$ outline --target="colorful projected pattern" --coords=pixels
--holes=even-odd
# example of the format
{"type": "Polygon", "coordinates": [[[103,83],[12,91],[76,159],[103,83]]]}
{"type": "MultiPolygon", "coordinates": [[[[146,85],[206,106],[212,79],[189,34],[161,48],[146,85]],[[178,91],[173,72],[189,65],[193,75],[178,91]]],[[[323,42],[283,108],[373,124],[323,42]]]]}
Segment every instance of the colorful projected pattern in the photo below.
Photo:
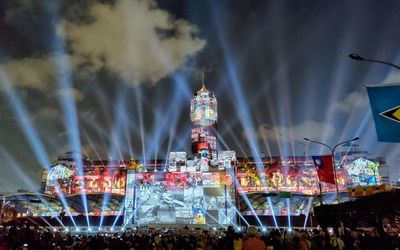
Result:
{"type": "Polygon", "coordinates": [[[47,176],[46,187],[45,193],[55,193],[59,191],[66,193],[70,192],[73,178],[74,172],[66,166],[59,164],[50,169],[47,176]]]}
{"type": "Polygon", "coordinates": [[[192,143],[192,153],[200,155],[202,157],[212,158],[216,159],[217,158],[216,147],[216,143],[215,128],[211,127],[196,127],[192,129],[191,139],[192,143]]]}
{"type": "MultiPolygon", "coordinates": [[[[192,154],[195,154],[202,158],[206,158],[210,159],[217,160],[216,143],[216,127],[218,118],[217,107],[217,101],[213,93],[207,90],[204,86],[194,94],[191,100],[190,111],[190,116],[192,124],[192,131],[191,135],[192,147],[192,154]]],[[[208,171],[208,166],[204,168],[203,167],[202,171],[208,171]]]]}
{"type": "Polygon", "coordinates": [[[126,168],[120,165],[110,166],[97,165],[91,166],[85,166],[82,175],[76,170],[75,165],[67,166],[61,165],[57,165],[50,169],[47,178],[45,193],[56,194],[57,189],[67,195],[76,194],[80,194],[84,190],[86,194],[95,193],[104,193],[125,194],[126,178],[126,168]]]}
{"type": "Polygon", "coordinates": [[[169,156],[169,160],[168,171],[172,171],[170,172],[177,171],[185,171],[187,155],[186,152],[170,152],[169,156]],[[183,166],[183,170],[182,168],[183,166]]]}
{"type": "Polygon", "coordinates": [[[379,163],[375,163],[371,161],[364,158],[360,158],[355,160],[349,165],[344,166],[348,174],[348,182],[350,187],[359,186],[378,185],[380,184],[379,177],[379,163]]]}
{"type": "MultiPolygon", "coordinates": [[[[264,197],[260,197],[259,199],[254,199],[250,198],[251,203],[252,201],[254,212],[258,215],[267,215],[271,216],[273,214],[276,216],[285,216],[289,214],[289,212],[291,216],[298,216],[302,214],[307,214],[308,208],[308,202],[317,202],[318,200],[311,196],[294,196],[290,198],[290,205],[288,206],[285,198],[271,197],[270,202],[264,197]]],[[[249,209],[245,209],[243,212],[244,215],[253,215],[253,211],[249,209]]]]}
{"type": "Polygon", "coordinates": [[[191,121],[197,125],[204,126],[210,126],[216,123],[217,119],[218,119],[217,114],[217,102],[215,96],[210,92],[204,88],[203,88],[195,94],[191,101],[191,111],[190,113],[191,121]]]}
{"type": "MultiPolygon", "coordinates": [[[[255,166],[245,163],[241,163],[242,170],[237,172],[238,183],[240,184],[237,188],[239,193],[262,192],[270,192],[289,191],[295,193],[312,195],[319,193],[319,182],[316,170],[311,159],[305,158],[295,163],[287,164],[288,160],[279,160],[269,164],[259,174],[255,166]]],[[[347,191],[347,187],[365,185],[372,185],[379,184],[379,164],[362,158],[359,158],[337,170],[337,177],[338,187],[340,191],[347,191]]],[[[334,184],[322,183],[322,188],[323,192],[335,192],[336,188],[334,184]]]]}
{"type": "Polygon", "coordinates": [[[124,224],[132,223],[134,214],[135,198],[135,176],[136,170],[128,170],[127,177],[127,181],[125,198],[125,202],[124,207],[125,207],[124,214],[124,224]]]}
{"type": "Polygon", "coordinates": [[[233,151],[222,151],[218,152],[218,169],[221,170],[228,169],[232,167],[232,163],[236,161],[236,153],[233,151]]]}
{"type": "Polygon", "coordinates": [[[170,224],[194,224],[217,223],[225,224],[228,221],[233,221],[235,217],[234,202],[234,194],[232,186],[232,176],[226,176],[226,172],[176,172],[168,173],[164,172],[150,173],[137,173],[136,176],[136,223],[141,224],[163,223],[170,224]]]}

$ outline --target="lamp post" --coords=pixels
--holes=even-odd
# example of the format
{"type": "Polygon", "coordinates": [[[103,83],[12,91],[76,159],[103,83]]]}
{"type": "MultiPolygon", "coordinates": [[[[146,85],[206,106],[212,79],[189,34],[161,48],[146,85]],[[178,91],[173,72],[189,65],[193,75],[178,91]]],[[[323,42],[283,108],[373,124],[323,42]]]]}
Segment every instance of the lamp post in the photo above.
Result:
{"type": "Polygon", "coordinates": [[[317,141],[311,140],[307,138],[305,138],[303,139],[309,142],[319,144],[324,146],[328,148],[331,152],[332,160],[334,175],[335,182],[336,188],[337,197],[339,197],[339,191],[337,179],[337,175],[336,171],[334,155],[335,151],[336,148],[341,145],[355,141],[359,139],[359,137],[357,137],[353,138],[353,139],[341,142],[332,147],[324,143],[317,141]]]}
{"type": "Polygon", "coordinates": [[[393,67],[399,70],[400,70],[400,66],[396,65],[392,63],[387,62],[379,60],[372,59],[368,59],[364,58],[357,54],[353,53],[351,54],[349,54],[349,58],[355,60],[362,61],[366,61],[379,63],[388,65],[393,67]]]}

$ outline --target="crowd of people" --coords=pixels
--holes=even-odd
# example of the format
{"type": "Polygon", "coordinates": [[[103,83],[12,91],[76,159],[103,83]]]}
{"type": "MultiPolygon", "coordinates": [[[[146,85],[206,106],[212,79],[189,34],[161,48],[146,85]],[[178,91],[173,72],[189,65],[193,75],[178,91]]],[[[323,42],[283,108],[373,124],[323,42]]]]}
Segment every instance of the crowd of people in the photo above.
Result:
{"type": "Polygon", "coordinates": [[[374,231],[364,232],[343,229],[333,230],[329,229],[297,230],[273,229],[261,233],[257,228],[252,226],[247,228],[244,233],[230,226],[226,229],[216,230],[174,229],[165,229],[159,230],[151,229],[120,232],[120,233],[72,234],[65,231],[24,225],[19,227],[14,226],[0,227],[0,250],[17,249],[38,249],[42,250],[53,249],[92,249],[99,250],[103,249],[118,250],[128,249],[159,250],[178,250],[187,249],[194,250],[198,249],[209,250],[285,250],[347,250],[370,249],[399,249],[399,237],[379,237],[374,231]]]}

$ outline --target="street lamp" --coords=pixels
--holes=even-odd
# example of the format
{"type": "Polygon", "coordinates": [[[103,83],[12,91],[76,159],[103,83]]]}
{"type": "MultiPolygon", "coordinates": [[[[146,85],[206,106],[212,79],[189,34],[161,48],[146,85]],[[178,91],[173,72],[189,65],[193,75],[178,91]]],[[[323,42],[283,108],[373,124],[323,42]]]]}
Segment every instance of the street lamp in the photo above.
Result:
{"type": "Polygon", "coordinates": [[[336,148],[341,145],[355,141],[359,139],[359,137],[358,137],[353,138],[353,139],[341,142],[337,144],[333,147],[331,147],[328,145],[324,143],[317,141],[311,140],[307,138],[305,138],[303,139],[309,142],[319,144],[324,146],[328,148],[331,152],[332,160],[334,175],[335,182],[336,188],[337,197],[339,197],[339,190],[338,186],[336,170],[335,163],[334,155],[335,151],[336,148]]]}
{"type": "Polygon", "coordinates": [[[387,62],[373,59],[368,59],[364,58],[357,54],[353,53],[351,54],[349,54],[349,58],[354,59],[352,60],[365,61],[374,62],[388,65],[394,67],[399,70],[400,70],[400,66],[396,65],[392,63],[387,62]]]}

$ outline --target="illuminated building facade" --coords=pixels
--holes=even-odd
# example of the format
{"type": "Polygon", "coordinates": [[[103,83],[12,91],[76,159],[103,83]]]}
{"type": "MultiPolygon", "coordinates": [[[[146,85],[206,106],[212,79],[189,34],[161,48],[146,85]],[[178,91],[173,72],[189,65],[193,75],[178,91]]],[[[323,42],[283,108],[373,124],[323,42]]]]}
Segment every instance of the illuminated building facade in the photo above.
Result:
{"type": "Polygon", "coordinates": [[[192,124],[192,131],[191,135],[192,149],[191,156],[185,152],[170,152],[167,163],[163,166],[159,166],[158,169],[164,169],[168,171],[156,171],[157,167],[152,168],[145,162],[140,163],[146,171],[142,171],[141,168],[128,169],[125,201],[124,224],[134,223],[138,225],[151,224],[230,224],[236,220],[234,177],[232,165],[236,162],[234,151],[222,151],[217,153],[216,143],[217,115],[217,101],[213,93],[207,90],[203,84],[202,88],[194,94],[190,104],[190,116],[192,124]]]}
{"type": "Polygon", "coordinates": [[[191,140],[192,154],[196,157],[198,157],[201,161],[205,161],[204,166],[208,166],[207,161],[212,160],[217,160],[216,134],[218,117],[217,106],[217,101],[214,93],[207,90],[203,84],[202,88],[194,94],[191,100],[190,109],[190,117],[192,124],[191,140]]]}
{"type": "MultiPolygon", "coordinates": [[[[49,170],[44,172],[42,178],[42,190],[46,196],[56,200],[58,194],[63,193],[73,215],[85,213],[80,196],[84,192],[88,201],[89,216],[101,216],[114,215],[123,216],[124,224],[144,225],[149,224],[203,224],[216,225],[235,223],[238,211],[244,216],[264,215],[269,216],[303,215],[308,213],[310,202],[316,202],[320,199],[314,199],[319,193],[319,180],[311,156],[279,157],[236,157],[235,151],[217,151],[216,142],[216,133],[218,118],[217,101],[213,93],[206,89],[204,85],[193,96],[190,105],[190,118],[192,123],[191,140],[191,154],[184,152],[170,152],[167,159],[106,161],[91,161],[87,157],[70,153],[60,156],[58,160],[49,170]],[[284,191],[292,194],[290,207],[278,194],[284,191]],[[75,159],[82,159],[84,171],[78,171],[75,159]],[[257,166],[263,166],[261,172],[257,171],[257,166]],[[266,194],[273,198],[267,200],[266,194]]],[[[379,162],[361,152],[348,150],[344,153],[337,152],[336,159],[341,159],[341,165],[337,167],[337,178],[339,190],[345,194],[349,187],[382,184],[379,172],[379,162]]],[[[326,194],[336,195],[335,185],[322,183],[322,191],[326,194]]],[[[35,214],[46,216],[54,216],[60,211],[36,211],[35,214]]],[[[332,202],[326,199],[325,204],[332,202]]]]}

